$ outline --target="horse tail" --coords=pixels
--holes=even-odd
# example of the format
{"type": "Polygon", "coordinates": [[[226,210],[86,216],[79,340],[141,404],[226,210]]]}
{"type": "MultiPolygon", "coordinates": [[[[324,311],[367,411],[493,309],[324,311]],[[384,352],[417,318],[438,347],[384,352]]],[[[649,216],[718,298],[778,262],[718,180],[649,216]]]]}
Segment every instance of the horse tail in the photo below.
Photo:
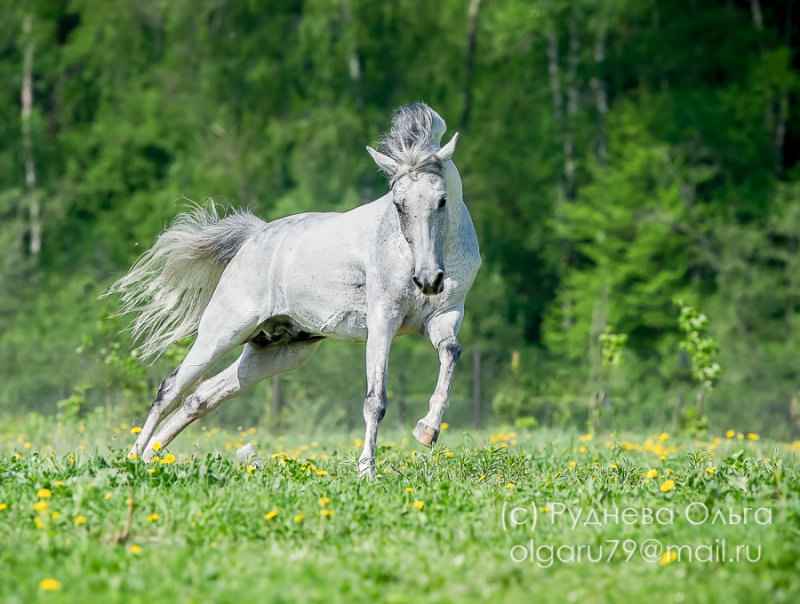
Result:
{"type": "Polygon", "coordinates": [[[220,219],[212,200],[208,209],[198,205],[176,217],[172,224],[160,234],[153,246],[139,258],[128,273],[113,284],[103,295],[121,294],[121,315],[133,313],[135,317],[130,328],[134,341],[139,343],[138,353],[144,358],[162,354],[169,345],[196,332],[200,319],[212,296],[225,268],[248,239],[267,223],[247,211],[235,210],[220,219]]]}

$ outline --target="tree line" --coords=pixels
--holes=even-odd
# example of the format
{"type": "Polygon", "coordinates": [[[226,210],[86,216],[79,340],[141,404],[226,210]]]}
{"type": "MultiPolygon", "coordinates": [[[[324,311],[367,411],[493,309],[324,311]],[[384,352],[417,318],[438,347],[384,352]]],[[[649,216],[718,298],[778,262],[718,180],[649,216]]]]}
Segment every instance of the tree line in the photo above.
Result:
{"type": "MultiPolygon", "coordinates": [[[[302,211],[344,211],[382,195],[387,187],[364,150],[387,128],[393,107],[415,100],[428,101],[462,137],[456,159],[481,246],[484,265],[469,299],[462,335],[466,351],[480,349],[482,405],[503,420],[584,426],[601,391],[603,422],[613,427],[684,422],[695,405],[691,363],[680,345],[678,297],[703,311],[719,349],[714,359],[724,370],[705,407],[710,420],[722,425],[797,438],[800,409],[795,352],[800,344],[800,189],[798,184],[797,41],[791,1],[731,0],[576,0],[468,0],[368,2],[364,0],[166,1],[100,3],[88,0],[7,1],[0,3],[0,242],[0,410],[54,412],[58,401],[129,406],[133,414],[144,410],[157,378],[178,355],[146,366],[130,355],[121,320],[106,318],[115,308],[97,294],[133,262],[188,199],[246,206],[267,220],[302,211]],[[603,367],[602,333],[626,336],[614,371],[603,367]]],[[[327,343],[304,369],[284,380],[281,396],[323,409],[356,409],[363,395],[361,347],[327,343]]],[[[421,408],[432,390],[435,355],[422,340],[405,339],[393,349],[392,395],[421,408]]],[[[457,371],[452,418],[470,418],[475,373],[466,361],[457,371]]],[[[232,419],[261,417],[273,391],[265,385],[231,413],[232,419]]]]}

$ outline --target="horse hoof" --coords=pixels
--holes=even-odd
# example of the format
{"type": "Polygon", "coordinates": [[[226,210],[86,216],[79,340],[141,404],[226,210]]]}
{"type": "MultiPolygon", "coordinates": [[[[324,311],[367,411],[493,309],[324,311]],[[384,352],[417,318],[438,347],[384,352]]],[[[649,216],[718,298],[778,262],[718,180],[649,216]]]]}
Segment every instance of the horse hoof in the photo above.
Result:
{"type": "Polygon", "coordinates": [[[423,446],[430,447],[437,442],[439,430],[429,426],[420,420],[413,431],[413,435],[423,446]]]}

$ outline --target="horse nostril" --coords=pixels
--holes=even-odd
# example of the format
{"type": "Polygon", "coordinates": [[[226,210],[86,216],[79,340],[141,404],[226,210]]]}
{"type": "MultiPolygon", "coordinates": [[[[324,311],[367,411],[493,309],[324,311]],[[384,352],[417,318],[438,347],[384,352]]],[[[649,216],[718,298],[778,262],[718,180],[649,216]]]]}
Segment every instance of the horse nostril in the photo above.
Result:
{"type": "Polygon", "coordinates": [[[440,293],[443,291],[444,283],[444,272],[440,270],[437,273],[435,277],[432,285],[433,289],[436,293],[440,293]]]}
{"type": "Polygon", "coordinates": [[[415,274],[412,278],[413,283],[421,290],[423,289],[423,286],[421,282],[417,277],[415,274]]]}

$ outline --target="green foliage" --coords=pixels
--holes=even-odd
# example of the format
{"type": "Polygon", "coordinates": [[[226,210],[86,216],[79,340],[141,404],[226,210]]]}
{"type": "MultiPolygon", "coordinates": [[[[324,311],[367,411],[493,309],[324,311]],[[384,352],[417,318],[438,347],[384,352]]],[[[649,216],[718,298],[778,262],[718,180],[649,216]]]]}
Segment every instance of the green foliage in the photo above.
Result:
{"type": "MultiPolygon", "coordinates": [[[[476,345],[486,352],[482,390],[508,421],[530,417],[543,424],[583,423],[588,393],[609,390],[610,415],[619,428],[670,421],[669,405],[691,389],[674,318],[673,298],[699,300],[713,321],[723,375],[713,378],[716,402],[708,420],[722,425],[736,418],[788,438],[797,434],[788,412],[800,375],[793,357],[800,344],[800,192],[794,145],[798,128],[796,50],[786,1],[762,4],[763,24],[757,27],[748,3],[682,0],[672,2],[504,0],[480,3],[473,56],[466,56],[469,13],[463,0],[374,2],[364,0],[239,2],[181,0],[117,3],[35,0],[0,6],[0,270],[0,413],[14,414],[21,408],[53,413],[64,399],[80,416],[96,406],[122,405],[133,415],[144,413],[158,383],[181,361],[185,342],[147,368],[130,354],[123,322],[97,323],[114,305],[96,296],[134,261],[181,208],[183,197],[249,207],[267,220],[302,211],[342,211],[381,196],[387,187],[363,149],[386,129],[393,108],[412,100],[425,99],[463,134],[456,157],[484,261],[469,299],[462,334],[466,360],[476,345]],[[28,121],[44,240],[41,253],[30,253],[31,224],[20,101],[24,54],[33,43],[33,109],[28,121]],[[607,367],[601,335],[608,324],[627,337],[623,364],[607,367]],[[511,349],[524,358],[518,374],[511,369],[511,349]],[[84,334],[92,344],[74,355],[84,334]]],[[[314,409],[341,408],[340,425],[359,419],[363,389],[363,349],[326,343],[303,370],[282,380],[287,400],[309,399],[314,409]]],[[[418,337],[393,349],[390,392],[403,391],[411,410],[424,409],[433,387],[436,357],[418,337]]],[[[261,418],[268,402],[264,385],[221,414],[235,424],[261,418]]],[[[450,419],[468,422],[473,378],[463,362],[456,373],[450,419]]],[[[298,425],[314,421],[314,414],[296,418],[298,425]]]]}
{"type": "Polygon", "coordinates": [[[722,370],[719,364],[711,358],[719,351],[719,347],[714,339],[706,335],[709,324],[708,318],[696,308],[679,299],[675,301],[680,310],[680,314],[678,320],[679,328],[684,338],[679,344],[682,350],[686,351],[691,361],[693,378],[707,390],[712,390],[715,381],[721,377],[722,370]]]}
{"type": "Polygon", "coordinates": [[[601,345],[603,364],[610,367],[621,367],[623,358],[622,355],[625,344],[627,341],[627,335],[623,334],[615,334],[609,326],[606,326],[605,330],[600,334],[599,338],[601,345]]]}

